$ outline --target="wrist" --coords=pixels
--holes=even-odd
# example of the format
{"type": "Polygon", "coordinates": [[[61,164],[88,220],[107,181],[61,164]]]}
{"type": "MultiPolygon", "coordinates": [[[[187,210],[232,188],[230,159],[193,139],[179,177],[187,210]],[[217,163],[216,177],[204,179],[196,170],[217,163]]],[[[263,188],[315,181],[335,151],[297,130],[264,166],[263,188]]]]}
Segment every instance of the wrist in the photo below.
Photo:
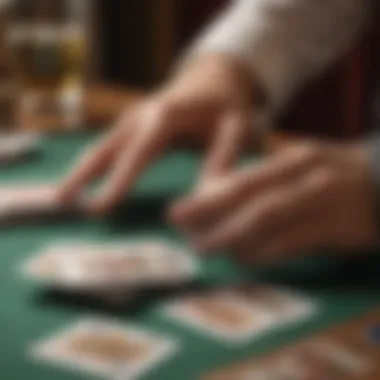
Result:
{"type": "Polygon", "coordinates": [[[369,169],[370,165],[370,151],[365,143],[359,142],[361,143],[354,143],[349,145],[348,148],[348,153],[350,158],[360,166],[360,167],[369,169]]]}
{"type": "Polygon", "coordinates": [[[248,67],[236,58],[230,55],[218,53],[209,54],[190,58],[180,64],[175,72],[170,82],[176,84],[194,80],[194,78],[202,78],[202,82],[216,82],[220,86],[228,93],[235,93],[237,98],[247,103],[254,108],[262,107],[265,102],[265,97],[264,92],[258,81],[252,75],[248,67]]]}

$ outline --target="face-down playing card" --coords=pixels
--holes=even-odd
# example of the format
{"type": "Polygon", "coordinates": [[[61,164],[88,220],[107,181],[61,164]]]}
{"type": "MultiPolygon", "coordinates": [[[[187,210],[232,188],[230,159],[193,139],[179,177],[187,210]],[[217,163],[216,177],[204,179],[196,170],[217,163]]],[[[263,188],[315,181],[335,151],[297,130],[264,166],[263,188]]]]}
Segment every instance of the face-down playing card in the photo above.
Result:
{"type": "Polygon", "coordinates": [[[110,379],[118,379],[129,380],[138,378],[171,357],[180,347],[178,341],[170,337],[146,330],[138,326],[100,318],[87,318],[50,338],[38,342],[31,347],[30,353],[33,359],[40,361],[49,362],[73,370],[83,371],[110,379]]]}
{"type": "Polygon", "coordinates": [[[317,310],[317,304],[312,300],[284,289],[257,284],[255,285],[230,287],[208,290],[193,294],[183,296],[168,302],[163,309],[164,315],[173,321],[187,325],[192,328],[228,342],[237,343],[245,343],[266,333],[275,328],[289,323],[296,322],[309,317],[317,310]]]}

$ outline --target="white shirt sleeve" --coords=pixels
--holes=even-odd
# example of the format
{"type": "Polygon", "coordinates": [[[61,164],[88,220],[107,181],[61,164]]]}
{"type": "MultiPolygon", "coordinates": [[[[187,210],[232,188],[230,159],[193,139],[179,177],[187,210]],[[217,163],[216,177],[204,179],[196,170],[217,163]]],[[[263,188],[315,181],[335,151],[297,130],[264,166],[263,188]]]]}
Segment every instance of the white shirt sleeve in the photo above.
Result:
{"type": "Polygon", "coordinates": [[[321,71],[343,54],[360,34],[367,22],[370,11],[370,0],[235,0],[203,33],[195,42],[189,51],[193,54],[198,54],[214,52],[226,53],[234,56],[248,66],[252,73],[261,83],[268,96],[273,114],[284,106],[294,92],[302,85],[321,71]]]}

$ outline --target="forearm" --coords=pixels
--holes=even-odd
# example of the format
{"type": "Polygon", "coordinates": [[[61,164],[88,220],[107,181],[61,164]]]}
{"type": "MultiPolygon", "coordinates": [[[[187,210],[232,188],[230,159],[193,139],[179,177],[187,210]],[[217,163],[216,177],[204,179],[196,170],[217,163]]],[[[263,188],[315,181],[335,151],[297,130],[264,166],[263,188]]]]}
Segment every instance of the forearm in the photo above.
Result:
{"type": "Polygon", "coordinates": [[[322,2],[318,0],[237,0],[197,39],[187,54],[190,60],[205,55],[220,54],[233,57],[240,67],[245,69],[254,87],[261,88],[267,95],[270,110],[275,113],[285,105],[295,91],[329,65],[347,49],[366,24],[369,8],[369,1],[338,1],[322,2]]]}
{"type": "Polygon", "coordinates": [[[216,80],[222,85],[227,83],[229,88],[221,88],[220,91],[231,91],[231,89],[236,89],[241,93],[246,94],[247,101],[254,107],[259,108],[263,107],[267,103],[266,94],[263,86],[258,77],[253,76],[249,68],[246,64],[232,55],[220,52],[210,52],[184,61],[178,66],[177,70],[171,78],[169,84],[192,80],[196,76],[207,76],[208,80],[212,81],[216,80]]]}

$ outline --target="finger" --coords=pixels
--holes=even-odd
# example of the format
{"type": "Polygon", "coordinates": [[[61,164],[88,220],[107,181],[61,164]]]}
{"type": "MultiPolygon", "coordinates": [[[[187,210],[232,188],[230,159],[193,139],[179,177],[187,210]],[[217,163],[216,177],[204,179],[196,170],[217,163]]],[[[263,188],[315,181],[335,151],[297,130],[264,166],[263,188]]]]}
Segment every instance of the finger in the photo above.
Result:
{"type": "MultiPolygon", "coordinates": [[[[271,233],[259,240],[253,237],[249,237],[232,248],[233,258],[239,263],[243,265],[249,265],[273,264],[283,259],[295,257],[301,254],[307,249],[311,247],[315,248],[322,244],[322,240],[321,236],[324,235],[325,242],[329,237],[322,229],[321,225],[322,215],[317,211],[305,216],[304,218],[295,220],[280,229],[274,229],[271,233]],[[311,236],[315,238],[313,244],[309,244],[311,236]]],[[[325,231],[329,231],[326,222],[324,224],[325,231]]]]}
{"type": "Polygon", "coordinates": [[[244,141],[246,132],[249,124],[249,116],[240,110],[238,111],[232,111],[223,116],[222,119],[216,129],[215,137],[204,164],[200,178],[200,185],[209,178],[216,177],[228,171],[236,163],[244,141]]]}
{"type": "Polygon", "coordinates": [[[122,130],[121,125],[126,126],[128,122],[127,116],[123,116],[120,120],[115,128],[108,134],[101,139],[98,143],[91,145],[81,157],[73,169],[65,179],[60,187],[61,191],[60,197],[66,201],[70,201],[76,198],[77,196],[89,182],[101,176],[107,169],[113,161],[120,148],[121,143],[127,141],[131,131],[122,130]]]}
{"type": "Polygon", "coordinates": [[[256,246],[255,247],[255,242],[249,239],[248,240],[237,245],[231,249],[233,256],[233,257],[239,264],[244,265],[251,265],[253,261],[254,262],[257,255],[256,246]]]}
{"type": "Polygon", "coordinates": [[[141,116],[140,121],[136,127],[139,131],[131,143],[129,147],[117,160],[114,165],[109,178],[98,196],[90,207],[96,213],[101,213],[109,210],[123,198],[130,189],[138,176],[150,161],[155,157],[165,148],[168,137],[168,119],[163,116],[159,109],[153,109],[149,112],[145,111],[141,116]]]}
{"type": "Polygon", "coordinates": [[[303,146],[293,150],[289,153],[280,155],[269,159],[263,163],[245,169],[227,176],[219,186],[214,186],[209,192],[206,185],[199,191],[185,198],[174,204],[171,210],[171,218],[178,223],[186,223],[214,212],[214,210],[220,210],[229,209],[241,199],[246,198],[247,194],[253,195],[267,192],[269,188],[280,186],[284,183],[295,181],[304,174],[323,160],[322,154],[308,146],[303,146]]]}
{"type": "Polygon", "coordinates": [[[318,248],[329,245],[332,240],[331,230],[329,222],[319,215],[315,215],[309,220],[287,228],[281,232],[274,235],[266,243],[261,246],[257,247],[257,256],[253,257],[253,261],[268,264],[287,258],[295,257],[318,248]]]}
{"type": "Polygon", "coordinates": [[[284,226],[286,227],[290,222],[324,206],[328,199],[330,186],[333,180],[331,174],[327,171],[316,171],[298,182],[285,185],[280,188],[275,188],[262,196],[256,197],[247,204],[242,204],[240,208],[230,217],[226,221],[222,221],[215,227],[213,231],[206,232],[205,236],[198,241],[202,248],[207,250],[232,245],[244,240],[248,237],[256,237],[257,240],[270,234],[272,230],[284,226]]]}
{"type": "MultiPolygon", "coordinates": [[[[200,214],[185,218],[177,218],[175,214],[173,216],[173,209],[175,213],[175,210],[176,205],[172,206],[169,212],[169,217],[170,221],[175,223],[180,230],[186,235],[193,237],[208,231],[226,215],[232,214],[235,208],[239,207],[242,202],[250,200],[242,198],[243,199],[235,199],[234,202],[229,202],[229,205],[225,204],[223,208],[216,208],[207,213],[200,214]]],[[[212,198],[214,195],[214,191],[223,186],[224,181],[220,179],[210,179],[205,183],[203,185],[201,191],[205,192],[206,190],[212,198]]]]}
{"type": "Polygon", "coordinates": [[[101,176],[106,170],[112,161],[113,157],[119,146],[118,144],[119,138],[116,138],[115,131],[102,139],[96,144],[87,149],[85,153],[81,157],[78,163],[74,167],[71,173],[63,181],[60,187],[61,191],[60,194],[61,200],[68,201],[74,200],[87,184],[101,176]]]}
{"type": "Polygon", "coordinates": [[[208,221],[212,222],[221,215],[226,214],[237,206],[245,199],[248,194],[244,195],[232,192],[225,192],[226,187],[230,186],[230,176],[225,177],[209,179],[202,184],[193,194],[184,198],[178,200],[172,204],[169,210],[169,217],[171,221],[180,226],[188,228],[192,228],[196,226],[202,228],[207,225],[208,221]]]}

